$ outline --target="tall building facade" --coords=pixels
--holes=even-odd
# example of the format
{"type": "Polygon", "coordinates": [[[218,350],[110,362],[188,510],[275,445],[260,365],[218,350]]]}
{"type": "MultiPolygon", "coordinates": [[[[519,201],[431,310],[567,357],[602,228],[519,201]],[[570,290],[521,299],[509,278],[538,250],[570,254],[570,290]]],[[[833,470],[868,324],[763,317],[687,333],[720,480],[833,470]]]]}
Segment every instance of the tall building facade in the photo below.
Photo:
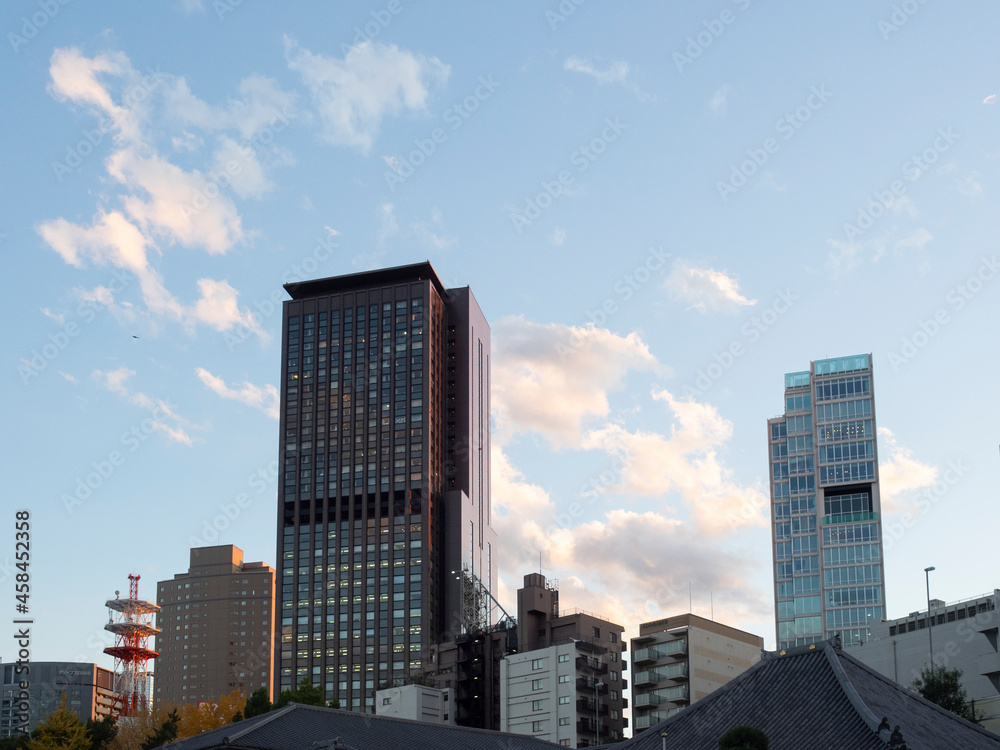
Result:
{"type": "Polygon", "coordinates": [[[884,618],[885,606],[883,555],[873,374],[870,354],[813,361],[809,370],[785,374],[785,410],[782,416],[768,420],[768,436],[778,649],[819,642],[839,633],[845,645],[862,640],[869,624],[884,618]]]}
{"type": "Polygon", "coordinates": [[[689,613],[673,617],[640,624],[639,636],[631,639],[633,725],[636,732],[647,729],[714,691],[758,662],[763,648],[762,637],[689,613]]]}
{"type": "Polygon", "coordinates": [[[117,714],[117,700],[114,691],[114,672],[91,663],[65,662],[31,662],[29,672],[20,672],[17,663],[0,664],[2,679],[0,709],[0,739],[32,732],[40,722],[62,706],[64,697],[66,707],[83,721],[98,720],[117,714]],[[21,682],[26,680],[29,684],[27,689],[21,688],[21,682]]]}
{"type": "Polygon", "coordinates": [[[189,570],[157,584],[158,624],[161,632],[157,639],[159,654],[154,692],[156,701],[164,701],[177,705],[213,700],[238,690],[247,696],[262,687],[271,691],[274,641],[275,593],[275,570],[262,562],[244,562],[243,550],[232,545],[191,548],[189,570]]]}
{"type": "Polygon", "coordinates": [[[497,584],[496,538],[491,523],[489,453],[490,328],[469,288],[445,289],[429,262],[420,264],[284,285],[292,299],[283,303],[279,457],[280,469],[277,546],[281,569],[280,636],[276,645],[275,692],[309,679],[345,709],[373,711],[375,690],[429,670],[431,646],[472,626],[488,625],[490,597],[497,584]]]}

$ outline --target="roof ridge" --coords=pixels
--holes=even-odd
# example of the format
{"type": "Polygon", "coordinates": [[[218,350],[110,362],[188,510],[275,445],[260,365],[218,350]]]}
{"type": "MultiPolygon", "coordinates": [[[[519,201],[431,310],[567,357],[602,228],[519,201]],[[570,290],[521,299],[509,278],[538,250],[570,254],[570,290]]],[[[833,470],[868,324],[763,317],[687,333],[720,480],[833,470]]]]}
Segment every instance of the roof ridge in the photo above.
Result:
{"type": "Polygon", "coordinates": [[[884,683],[897,690],[903,692],[949,718],[977,731],[990,739],[996,739],[998,735],[977,724],[967,720],[927,699],[919,693],[889,678],[863,662],[841,650],[840,657],[848,659],[853,666],[860,668],[884,683]]]}
{"type": "Polygon", "coordinates": [[[224,735],[223,740],[224,744],[231,744],[234,740],[242,737],[246,734],[262,726],[267,724],[288,712],[297,704],[291,704],[279,709],[270,711],[263,714],[263,719],[257,722],[253,722],[251,726],[244,727],[231,735],[224,735]]]}
{"type": "MultiPolygon", "coordinates": [[[[661,731],[671,724],[679,720],[682,714],[689,716],[701,710],[707,710],[709,705],[726,698],[728,693],[739,684],[748,679],[757,672],[774,662],[777,653],[761,649],[761,657],[759,661],[715,690],[707,696],[690,704],[680,711],[658,723],[650,726],[642,732],[648,732],[654,727],[662,727],[661,731]]],[[[633,737],[640,736],[633,733],[633,737]]]]}
{"type": "Polygon", "coordinates": [[[879,729],[882,725],[881,719],[874,714],[858,693],[839,660],[838,655],[841,650],[834,645],[833,639],[823,642],[823,653],[846,697],[860,717],[869,727],[875,736],[884,741],[887,739],[880,735],[879,729]]]}

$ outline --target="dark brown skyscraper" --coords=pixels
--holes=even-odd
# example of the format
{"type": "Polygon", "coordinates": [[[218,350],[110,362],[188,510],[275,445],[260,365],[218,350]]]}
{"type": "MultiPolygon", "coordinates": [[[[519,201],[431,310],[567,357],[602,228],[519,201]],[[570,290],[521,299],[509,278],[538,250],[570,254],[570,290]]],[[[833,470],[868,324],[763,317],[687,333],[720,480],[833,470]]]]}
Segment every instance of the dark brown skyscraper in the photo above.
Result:
{"type": "Polygon", "coordinates": [[[429,263],[420,264],[285,285],[292,299],[284,303],[279,462],[282,466],[278,508],[278,551],[281,587],[275,678],[276,693],[308,679],[347,709],[371,711],[376,688],[434,669],[428,662],[433,644],[489,619],[488,594],[496,590],[497,570],[495,534],[491,528],[489,417],[490,329],[469,288],[445,289],[429,263]]]}

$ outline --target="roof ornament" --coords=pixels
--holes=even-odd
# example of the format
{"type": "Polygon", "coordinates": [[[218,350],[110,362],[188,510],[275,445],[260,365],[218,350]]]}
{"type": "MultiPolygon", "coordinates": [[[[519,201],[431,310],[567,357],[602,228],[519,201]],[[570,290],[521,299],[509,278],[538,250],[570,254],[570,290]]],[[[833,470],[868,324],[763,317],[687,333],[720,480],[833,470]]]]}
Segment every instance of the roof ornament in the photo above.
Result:
{"type": "Polygon", "coordinates": [[[900,726],[896,725],[893,730],[889,740],[889,746],[890,750],[907,750],[907,747],[904,741],[900,730],[900,726]]]}

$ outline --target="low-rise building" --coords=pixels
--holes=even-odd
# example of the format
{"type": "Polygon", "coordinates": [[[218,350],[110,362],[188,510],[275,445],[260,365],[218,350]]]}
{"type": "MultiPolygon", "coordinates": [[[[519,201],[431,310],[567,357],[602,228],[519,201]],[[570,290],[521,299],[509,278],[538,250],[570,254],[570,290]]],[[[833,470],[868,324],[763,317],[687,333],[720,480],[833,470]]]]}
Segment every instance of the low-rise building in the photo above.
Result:
{"type": "Polygon", "coordinates": [[[453,699],[453,690],[446,688],[439,688],[416,684],[409,684],[404,686],[381,689],[376,692],[375,708],[378,715],[434,723],[456,725],[453,699]]]}
{"type": "Polygon", "coordinates": [[[528,735],[569,747],[588,747],[621,739],[629,721],[622,715],[628,704],[625,694],[628,684],[623,675],[625,664],[621,654],[626,650],[622,626],[589,612],[575,611],[561,615],[557,587],[539,573],[524,576],[524,586],[518,592],[518,653],[506,656],[501,663],[501,730],[528,735]]]}
{"type": "Polygon", "coordinates": [[[65,695],[66,707],[83,721],[99,720],[116,712],[113,688],[114,672],[91,663],[69,662],[29,662],[27,672],[18,673],[17,664],[9,663],[0,665],[3,683],[0,704],[0,737],[8,737],[34,730],[42,720],[61,706],[65,695]],[[29,685],[26,689],[21,686],[22,681],[29,685]]]}
{"type": "Polygon", "coordinates": [[[934,663],[948,668],[962,670],[961,682],[969,700],[973,700],[986,717],[984,725],[996,732],[1000,729],[1000,652],[998,640],[1000,625],[1000,589],[991,593],[969,599],[948,603],[938,600],[931,600],[931,618],[926,610],[913,612],[905,617],[870,623],[866,640],[845,648],[847,653],[903,686],[909,687],[930,662],[930,644],[933,639],[934,663]]]}
{"type": "Polygon", "coordinates": [[[685,614],[641,624],[639,636],[631,639],[632,653],[632,686],[633,726],[637,732],[648,728],[711,693],[758,662],[763,648],[762,637],[692,614],[685,614]]]}

